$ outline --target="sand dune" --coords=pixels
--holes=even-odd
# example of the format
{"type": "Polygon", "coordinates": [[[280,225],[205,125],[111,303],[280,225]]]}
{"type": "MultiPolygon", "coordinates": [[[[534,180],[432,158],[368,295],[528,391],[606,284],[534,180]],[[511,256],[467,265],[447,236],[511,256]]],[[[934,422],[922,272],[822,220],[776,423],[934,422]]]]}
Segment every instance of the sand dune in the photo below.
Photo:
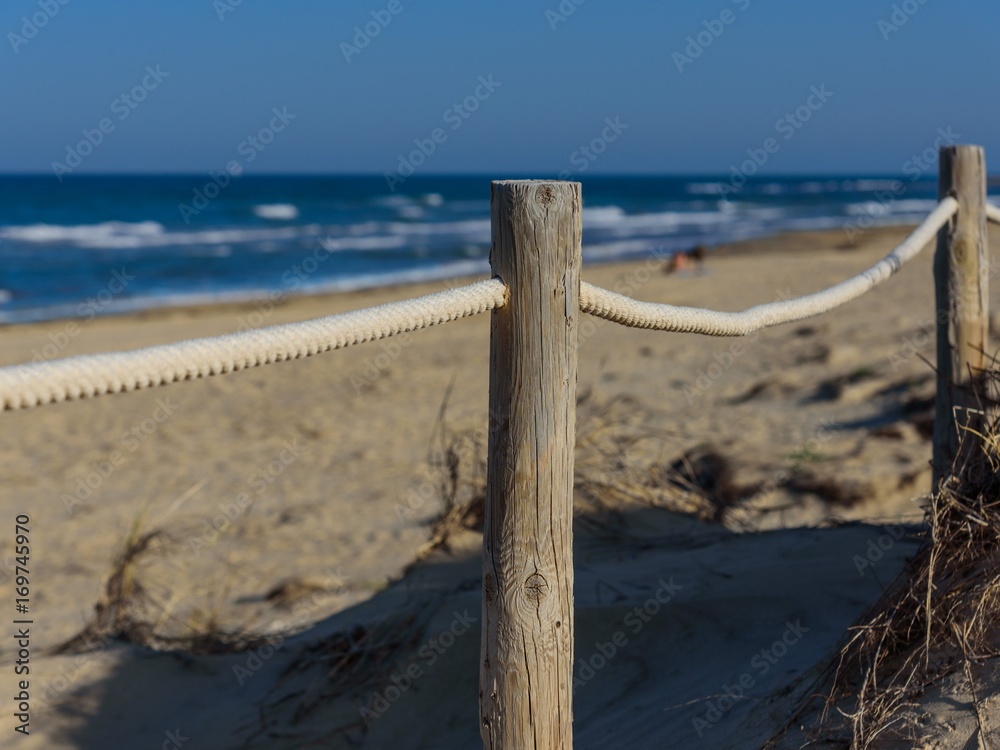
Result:
{"type": "MultiPolygon", "coordinates": [[[[449,382],[448,426],[454,435],[486,428],[489,320],[484,316],[376,344],[204,381],[5,415],[0,447],[2,517],[30,514],[33,551],[32,735],[17,740],[22,748],[185,747],[299,747],[324,736],[336,747],[477,747],[478,535],[468,530],[409,570],[442,507],[438,471],[427,464],[429,442],[449,382]],[[161,639],[208,632],[271,636],[248,651],[225,655],[169,654],[112,641],[83,654],[44,655],[80,632],[104,594],[115,554],[133,527],[154,535],[134,571],[145,592],[140,611],[161,639]],[[422,673],[363,733],[362,715],[411,664],[422,673]],[[427,644],[450,630],[455,643],[438,653],[427,644]]],[[[883,287],[833,314],[737,341],[624,329],[595,319],[581,329],[581,414],[616,408],[614,434],[623,448],[607,466],[586,465],[614,488],[627,476],[651,477],[641,496],[579,497],[576,547],[577,663],[595,670],[576,690],[577,747],[758,747],[787,719],[790,703],[849,625],[893,577],[915,545],[898,531],[920,520],[919,497],[929,489],[927,422],[934,383],[924,357],[933,357],[931,249],[883,287]],[[729,708],[718,697],[744,679],[746,698],[729,708]],[[699,491],[684,493],[663,478],[679,472],[699,491]],[[659,594],[665,599],[647,621],[635,613],[659,594]],[[593,660],[621,632],[614,656],[593,660]]],[[[666,276],[657,265],[638,263],[587,267],[583,278],[610,289],[623,280],[643,299],[732,310],[815,291],[859,271],[892,248],[906,230],[870,231],[855,248],[841,248],[843,235],[804,234],[753,242],[709,258],[701,275],[666,276]]],[[[69,336],[64,321],[0,330],[0,365],[26,361],[50,343],[67,355],[147,345],[318,316],[434,291],[440,284],[290,301],[266,314],[249,305],[194,308],[95,320],[69,336]]],[[[963,747],[968,735],[945,685],[927,709],[957,727],[939,747],[963,747]]],[[[0,659],[6,671],[15,657],[12,643],[1,643],[0,659]]],[[[14,717],[3,716],[0,732],[11,734],[14,717]]]]}

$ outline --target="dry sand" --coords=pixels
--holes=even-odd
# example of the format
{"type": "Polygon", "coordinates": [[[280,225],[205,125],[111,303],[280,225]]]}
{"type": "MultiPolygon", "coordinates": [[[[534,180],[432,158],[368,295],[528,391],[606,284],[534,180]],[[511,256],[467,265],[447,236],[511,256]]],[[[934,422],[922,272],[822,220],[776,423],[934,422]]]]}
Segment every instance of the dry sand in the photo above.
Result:
{"type": "MultiPolygon", "coordinates": [[[[442,505],[427,455],[441,402],[453,381],[446,419],[452,432],[486,429],[489,316],[480,316],[402,338],[218,378],[4,415],[0,447],[2,559],[10,557],[15,514],[30,513],[32,603],[31,736],[14,735],[11,711],[13,640],[0,641],[3,746],[21,748],[165,748],[179,730],[184,748],[292,748],[327,736],[330,747],[462,748],[479,746],[476,702],[480,569],[475,532],[460,533],[450,554],[438,550],[406,574],[442,505]],[[116,553],[135,524],[143,532],[159,531],[135,573],[149,596],[144,612],[161,637],[211,631],[276,634],[277,647],[221,656],[172,655],[113,641],[85,654],[54,656],[44,653],[80,632],[99,601],[116,553]],[[410,663],[422,674],[363,734],[360,715],[410,663]],[[439,655],[431,641],[451,627],[462,633],[439,655]]],[[[603,479],[680,470],[702,486],[697,517],[667,511],[663,482],[656,502],[609,495],[603,509],[581,496],[576,545],[577,670],[620,631],[627,642],[576,690],[576,747],[759,747],[787,717],[788,704],[849,625],[895,576],[916,543],[900,534],[921,517],[920,496],[930,488],[928,422],[933,391],[933,291],[930,248],[883,287],[834,313],[741,340],[636,331],[586,317],[580,348],[581,415],[618,410],[612,438],[620,446],[603,479]],[[650,602],[667,585],[673,598],[644,620],[629,612],[650,602]],[[743,678],[746,698],[730,707],[718,698],[743,678]]],[[[608,289],[622,281],[641,299],[730,310],[819,290],[870,265],[899,241],[905,229],[871,231],[850,249],[838,233],[792,235],[744,244],[709,258],[700,275],[668,277],[654,262],[587,266],[583,278],[608,289]]],[[[443,283],[293,300],[265,314],[249,305],[172,310],[95,320],[68,335],[65,321],[0,330],[0,365],[24,362],[52,341],[65,341],[63,356],[130,348],[331,314],[438,290],[443,283]]],[[[928,736],[942,736],[940,748],[962,747],[978,729],[960,684],[928,698],[928,736]]]]}

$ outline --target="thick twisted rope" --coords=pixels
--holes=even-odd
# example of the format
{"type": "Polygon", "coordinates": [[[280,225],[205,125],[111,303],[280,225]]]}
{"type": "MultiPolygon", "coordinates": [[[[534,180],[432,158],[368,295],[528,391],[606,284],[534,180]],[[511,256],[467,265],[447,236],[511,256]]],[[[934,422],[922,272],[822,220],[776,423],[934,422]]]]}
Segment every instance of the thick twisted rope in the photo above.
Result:
{"type": "MultiPolygon", "coordinates": [[[[63,401],[168,384],[311,355],[482,313],[505,304],[507,291],[501,279],[494,279],[409,300],[303,322],[122,352],[81,356],[0,368],[0,403],[5,411],[63,401]]],[[[581,282],[580,301],[582,311],[631,327],[726,336],[745,335],[763,328],[816,316],[856,298],[888,279],[914,257],[959,208],[955,199],[948,197],[891,253],[866,271],[823,291],[800,298],[755,306],[742,312],[726,312],[642,302],[581,282]]],[[[990,221],[1000,221],[1000,208],[988,206],[990,221]]]]}
{"type": "Polygon", "coordinates": [[[1000,207],[992,204],[987,204],[986,213],[987,220],[1000,225],[1000,207]]]}
{"type": "Polygon", "coordinates": [[[690,332],[718,336],[742,336],[763,328],[796,321],[822,314],[858,297],[888,279],[917,254],[959,208],[955,198],[947,197],[939,205],[907,239],[884,258],[867,270],[828,289],[799,298],[759,305],[740,312],[721,312],[695,308],[643,302],[582,282],[580,293],[581,309],[585,312],[626,326],[667,331],[690,332]]]}
{"type": "Polygon", "coordinates": [[[56,360],[0,368],[0,402],[5,410],[10,410],[149,387],[225,373],[284,360],[294,359],[415,330],[477,314],[506,304],[506,286],[499,278],[413,299],[313,320],[123,352],[77,356],[56,360]]]}

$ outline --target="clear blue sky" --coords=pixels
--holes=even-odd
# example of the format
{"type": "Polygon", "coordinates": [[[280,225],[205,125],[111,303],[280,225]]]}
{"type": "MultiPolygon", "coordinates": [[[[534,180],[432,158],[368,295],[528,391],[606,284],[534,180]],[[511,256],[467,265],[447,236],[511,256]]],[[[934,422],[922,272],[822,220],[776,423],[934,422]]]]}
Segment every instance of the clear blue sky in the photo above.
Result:
{"type": "Polygon", "coordinates": [[[722,173],[774,135],[777,119],[807,103],[811,86],[824,86],[834,94],[773,154],[762,173],[828,172],[899,173],[907,159],[933,144],[937,129],[951,127],[962,141],[985,145],[992,173],[1000,172],[1000,97],[997,84],[1000,5],[996,0],[910,0],[894,4],[916,10],[895,32],[878,23],[892,20],[893,1],[715,0],[704,2],[586,0],[561,21],[545,11],[559,12],[560,0],[398,0],[402,9],[348,64],[342,49],[390,0],[241,0],[140,0],[4,0],[0,13],[0,89],[4,104],[0,172],[51,172],[51,165],[105,117],[115,126],[78,172],[206,172],[235,158],[241,142],[270,123],[274,106],[297,116],[247,167],[247,172],[383,173],[440,126],[446,135],[420,173],[553,173],[569,168],[572,152],[601,135],[608,117],[629,126],[589,166],[589,173],[722,173]],[[475,94],[479,75],[502,84],[456,129],[444,118],[450,107],[475,94]],[[727,9],[732,21],[680,72],[675,55],[727,9]],[[170,74],[122,121],[120,96],[143,82],[148,65],[170,74]],[[25,16],[47,20],[32,38],[19,41],[25,16]]]}

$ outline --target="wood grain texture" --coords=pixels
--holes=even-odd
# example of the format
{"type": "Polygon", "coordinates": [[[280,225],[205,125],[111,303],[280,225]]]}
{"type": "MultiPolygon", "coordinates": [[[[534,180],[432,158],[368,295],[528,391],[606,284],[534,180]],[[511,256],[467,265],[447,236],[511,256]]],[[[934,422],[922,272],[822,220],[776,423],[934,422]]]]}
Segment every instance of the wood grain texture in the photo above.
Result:
{"type": "Polygon", "coordinates": [[[573,589],[572,522],[581,239],[581,188],[579,182],[499,181],[492,184],[491,209],[492,231],[491,266],[509,287],[509,303],[492,312],[491,339],[489,458],[485,524],[480,696],[481,734],[487,750],[572,748],[573,589]]]}
{"type": "Polygon", "coordinates": [[[938,379],[933,444],[933,487],[948,473],[959,450],[959,434],[956,424],[971,425],[976,417],[965,409],[977,407],[969,382],[983,369],[988,327],[988,291],[989,261],[986,236],[986,171],[984,151],[980,146],[960,145],[940,148],[939,158],[939,199],[951,195],[959,201],[959,209],[955,216],[939,233],[934,262],[936,305],[938,379]]]}

